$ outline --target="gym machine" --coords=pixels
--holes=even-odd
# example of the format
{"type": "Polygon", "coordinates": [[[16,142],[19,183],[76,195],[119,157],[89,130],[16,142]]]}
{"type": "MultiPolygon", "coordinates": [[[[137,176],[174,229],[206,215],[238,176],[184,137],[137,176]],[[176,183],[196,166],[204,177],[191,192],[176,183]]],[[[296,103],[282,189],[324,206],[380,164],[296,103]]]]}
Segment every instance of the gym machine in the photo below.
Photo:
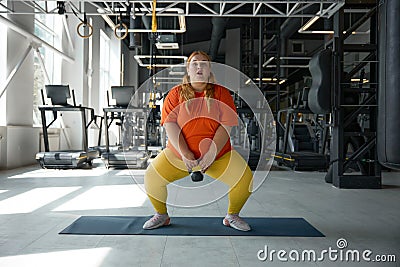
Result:
{"type": "Polygon", "coordinates": [[[148,108],[137,107],[133,107],[129,104],[134,94],[135,90],[134,86],[112,86],[111,88],[112,98],[115,99],[116,104],[111,106],[109,102],[109,95],[107,95],[108,107],[103,108],[104,114],[105,137],[106,145],[105,152],[100,155],[107,168],[146,168],[149,156],[149,152],[147,144],[147,118],[150,111],[148,108]],[[124,132],[124,135],[120,134],[119,143],[116,149],[110,150],[110,128],[114,120],[120,128],[120,132],[124,132]]]}
{"type": "Polygon", "coordinates": [[[325,49],[313,56],[309,63],[309,67],[312,77],[312,84],[310,88],[305,88],[300,93],[297,100],[297,104],[289,108],[280,110],[277,115],[277,122],[279,129],[282,129],[283,135],[281,142],[282,146],[279,145],[274,157],[277,163],[296,170],[321,170],[326,171],[328,167],[329,159],[325,152],[325,144],[327,140],[327,127],[320,123],[319,116],[329,113],[330,99],[331,64],[331,50],[325,49]],[[314,124],[306,123],[304,117],[312,115],[314,124]],[[299,124],[299,117],[304,121],[299,124]],[[311,129],[312,125],[316,130],[311,129]]]}
{"type": "Polygon", "coordinates": [[[51,99],[52,105],[45,105],[45,99],[43,89],[41,92],[44,105],[38,107],[41,113],[43,135],[44,147],[45,151],[36,154],[36,159],[42,168],[70,169],[71,168],[82,168],[86,166],[92,166],[92,160],[98,157],[98,152],[95,150],[88,149],[88,140],[87,129],[94,120],[94,110],[91,108],[76,105],[74,92],[72,89],[73,105],[68,104],[68,99],[71,98],[71,93],[68,85],[46,85],[45,88],[47,97],[51,99]],[[57,119],[60,112],[79,112],[81,116],[81,124],[83,141],[81,150],[50,151],[49,143],[48,129],[57,119]],[[46,112],[52,112],[53,116],[53,120],[47,125],[46,112]],[[90,120],[87,122],[86,112],[90,114],[90,120]]]}

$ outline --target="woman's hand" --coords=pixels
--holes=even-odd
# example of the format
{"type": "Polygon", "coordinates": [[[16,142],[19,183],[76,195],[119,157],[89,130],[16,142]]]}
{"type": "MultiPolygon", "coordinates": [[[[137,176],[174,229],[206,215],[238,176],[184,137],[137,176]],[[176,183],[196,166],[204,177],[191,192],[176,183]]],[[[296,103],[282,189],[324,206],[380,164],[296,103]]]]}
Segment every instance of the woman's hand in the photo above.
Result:
{"type": "Polygon", "coordinates": [[[215,143],[213,141],[210,145],[209,149],[201,158],[198,165],[201,167],[201,171],[204,173],[210,167],[215,160],[217,155],[217,147],[215,143]]]}
{"type": "Polygon", "coordinates": [[[186,166],[189,172],[190,171],[195,167],[198,166],[198,162],[195,158],[193,153],[190,151],[182,154],[182,159],[186,166]]]}

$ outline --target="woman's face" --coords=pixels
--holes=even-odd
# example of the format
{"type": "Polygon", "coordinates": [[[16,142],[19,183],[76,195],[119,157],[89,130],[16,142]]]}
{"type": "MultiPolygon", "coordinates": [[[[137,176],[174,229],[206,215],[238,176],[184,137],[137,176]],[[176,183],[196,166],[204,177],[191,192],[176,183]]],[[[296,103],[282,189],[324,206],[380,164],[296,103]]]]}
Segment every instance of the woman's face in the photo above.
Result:
{"type": "Polygon", "coordinates": [[[196,54],[198,55],[193,56],[187,67],[187,72],[190,78],[191,83],[196,82],[208,82],[210,74],[210,63],[206,57],[200,54],[196,54]]]}

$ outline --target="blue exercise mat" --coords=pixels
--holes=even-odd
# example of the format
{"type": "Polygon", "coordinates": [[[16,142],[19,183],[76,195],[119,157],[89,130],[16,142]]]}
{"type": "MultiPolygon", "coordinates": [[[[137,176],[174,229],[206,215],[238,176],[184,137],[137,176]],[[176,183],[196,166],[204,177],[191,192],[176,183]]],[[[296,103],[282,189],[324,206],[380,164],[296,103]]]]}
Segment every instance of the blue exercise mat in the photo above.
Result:
{"type": "Polygon", "coordinates": [[[324,237],[324,235],[310,224],[304,218],[260,218],[252,217],[244,218],[253,229],[247,232],[238,231],[222,224],[222,217],[171,217],[171,225],[151,230],[146,230],[142,229],[143,223],[151,217],[139,216],[82,216],[62,231],[59,234],[94,235],[154,235],[177,236],[279,236],[302,237],[324,237]]]}

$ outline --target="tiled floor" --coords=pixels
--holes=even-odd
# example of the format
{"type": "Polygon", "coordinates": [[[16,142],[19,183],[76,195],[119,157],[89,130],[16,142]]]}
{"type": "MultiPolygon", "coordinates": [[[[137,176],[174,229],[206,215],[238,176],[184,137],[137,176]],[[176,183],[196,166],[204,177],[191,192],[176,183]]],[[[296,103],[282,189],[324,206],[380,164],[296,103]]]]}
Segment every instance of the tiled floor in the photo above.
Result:
{"type": "MultiPolygon", "coordinates": [[[[153,211],[149,201],[140,188],[143,171],[135,171],[136,184],[127,170],[106,170],[102,165],[90,170],[44,170],[34,167],[0,172],[0,266],[63,266],[86,267],[168,266],[395,266],[400,267],[400,173],[388,172],[383,174],[384,190],[340,190],[324,182],[323,173],[280,171],[271,171],[268,178],[250,198],[242,211],[242,216],[267,217],[302,217],[327,236],[322,238],[262,237],[198,237],[156,236],[111,236],[59,235],[58,233],[81,215],[151,215],[153,211]],[[375,262],[334,260],[335,252],[325,253],[323,261],[294,261],[297,252],[300,256],[314,250],[318,258],[324,250],[338,250],[336,242],[340,238],[344,238],[348,245],[341,253],[371,250],[373,259],[376,255],[396,255],[396,262],[379,263],[375,262]],[[266,247],[269,252],[283,250],[280,255],[289,261],[279,260],[277,252],[264,261],[258,260],[257,253],[266,247]]],[[[227,205],[227,197],[199,208],[170,207],[169,212],[173,216],[224,216],[227,205]]],[[[172,199],[190,197],[196,199],[205,198],[193,194],[189,196],[178,189],[172,199]]]]}

